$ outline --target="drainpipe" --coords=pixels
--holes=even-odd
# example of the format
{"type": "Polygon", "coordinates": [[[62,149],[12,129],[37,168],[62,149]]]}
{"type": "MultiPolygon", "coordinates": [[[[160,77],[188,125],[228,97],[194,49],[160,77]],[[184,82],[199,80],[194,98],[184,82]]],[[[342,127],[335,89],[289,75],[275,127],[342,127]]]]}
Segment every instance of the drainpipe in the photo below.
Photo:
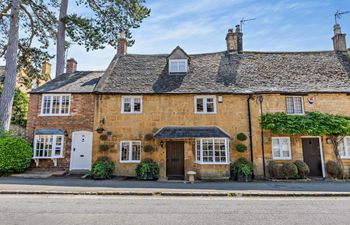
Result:
{"type": "MultiPolygon", "coordinates": [[[[262,152],[263,168],[263,172],[265,178],[266,176],[265,159],[264,154],[264,132],[262,127],[260,124],[261,130],[261,146],[262,152]]],[[[260,104],[260,118],[262,117],[263,113],[262,102],[263,104],[263,96],[258,96],[258,100],[260,104]]]]}
{"type": "Polygon", "coordinates": [[[247,99],[248,118],[249,134],[250,153],[251,162],[253,163],[254,160],[253,155],[253,149],[252,132],[252,126],[251,115],[251,111],[250,100],[252,99],[252,95],[249,95],[247,99]]]}

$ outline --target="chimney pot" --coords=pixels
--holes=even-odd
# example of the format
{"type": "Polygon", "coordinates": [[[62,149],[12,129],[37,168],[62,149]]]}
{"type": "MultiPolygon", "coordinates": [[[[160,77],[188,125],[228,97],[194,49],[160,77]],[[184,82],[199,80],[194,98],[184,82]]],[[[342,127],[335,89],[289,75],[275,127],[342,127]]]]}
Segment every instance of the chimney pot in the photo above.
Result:
{"type": "Polygon", "coordinates": [[[72,73],[76,72],[77,68],[77,63],[75,59],[73,58],[71,58],[67,60],[66,67],[66,73],[72,73]]]}
{"type": "Polygon", "coordinates": [[[341,28],[339,24],[335,24],[333,28],[334,34],[333,38],[332,36],[334,50],[337,51],[347,51],[346,42],[346,34],[345,34],[341,32],[341,28]]]}

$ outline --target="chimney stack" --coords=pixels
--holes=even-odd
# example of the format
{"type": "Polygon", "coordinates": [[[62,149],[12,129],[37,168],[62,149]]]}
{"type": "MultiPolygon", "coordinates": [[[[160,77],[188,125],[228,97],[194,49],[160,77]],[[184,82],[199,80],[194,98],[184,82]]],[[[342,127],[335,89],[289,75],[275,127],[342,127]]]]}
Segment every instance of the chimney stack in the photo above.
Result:
{"type": "Polygon", "coordinates": [[[341,32],[341,28],[339,24],[335,24],[333,28],[334,32],[334,36],[332,37],[334,50],[337,51],[347,51],[346,42],[346,37],[345,39],[346,34],[344,34],[341,32]]]}
{"type": "Polygon", "coordinates": [[[50,78],[48,79],[51,79],[51,64],[48,62],[44,62],[42,66],[42,74],[46,75],[50,78]]]}
{"type": "Polygon", "coordinates": [[[225,41],[226,39],[227,47],[227,51],[230,53],[242,53],[243,51],[243,34],[240,29],[240,25],[236,25],[236,29],[234,33],[233,30],[234,29],[228,29],[228,31],[225,41]]]}
{"type": "Polygon", "coordinates": [[[67,60],[66,67],[66,73],[74,73],[77,69],[77,63],[75,59],[73,58],[71,58],[67,60]]]}
{"type": "Polygon", "coordinates": [[[117,42],[117,54],[120,55],[126,55],[127,53],[127,40],[125,36],[125,32],[121,32],[120,37],[117,42]]]}

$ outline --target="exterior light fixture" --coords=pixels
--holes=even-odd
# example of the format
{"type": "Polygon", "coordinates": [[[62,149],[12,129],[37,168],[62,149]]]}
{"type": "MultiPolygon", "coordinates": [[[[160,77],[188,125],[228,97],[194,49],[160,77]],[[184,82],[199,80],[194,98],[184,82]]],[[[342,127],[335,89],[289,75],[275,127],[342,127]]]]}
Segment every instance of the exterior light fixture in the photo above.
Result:
{"type": "Polygon", "coordinates": [[[164,143],[163,141],[160,141],[160,145],[163,149],[164,143]]]}

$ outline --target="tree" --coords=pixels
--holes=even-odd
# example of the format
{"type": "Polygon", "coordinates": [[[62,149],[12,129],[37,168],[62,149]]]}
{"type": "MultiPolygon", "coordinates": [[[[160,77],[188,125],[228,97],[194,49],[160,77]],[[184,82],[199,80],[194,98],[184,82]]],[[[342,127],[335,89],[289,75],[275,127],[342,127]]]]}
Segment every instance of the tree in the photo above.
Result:
{"type": "Polygon", "coordinates": [[[27,86],[31,86],[32,82],[37,79],[46,79],[45,75],[41,74],[41,64],[51,58],[47,51],[50,41],[55,39],[56,35],[55,25],[57,21],[55,14],[49,9],[49,5],[45,4],[43,0],[3,0],[0,6],[0,57],[5,56],[6,61],[5,72],[5,79],[3,89],[0,100],[0,130],[8,131],[11,119],[12,105],[15,91],[17,71],[21,71],[27,76],[23,81],[27,86]],[[21,32],[19,35],[19,27],[21,27],[21,32]],[[10,10],[11,12],[10,16],[7,15],[10,10]],[[37,46],[33,48],[33,42],[37,46]]]}
{"type": "Polygon", "coordinates": [[[261,124],[263,128],[269,130],[275,134],[301,135],[320,136],[328,136],[332,143],[334,152],[338,166],[344,171],[344,167],[339,153],[339,145],[343,140],[345,136],[350,135],[350,117],[340,115],[326,114],[321,113],[317,112],[311,112],[304,115],[288,115],[284,113],[268,113],[262,116],[261,120],[261,124]]]}
{"type": "Polygon", "coordinates": [[[65,42],[65,36],[66,32],[71,41],[80,45],[84,45],[87,50],[103,49],[106,45],[115,46],[121,32],[124,32],[129,40],[129,45],[132,45],[134,42],[131,35],[130,29],[139,27],[143,19],[150,15],[150,10],[143,5],[145,1],[143,0],[76,0],[77,7],[85,6],[89,11],[91,16],[87,17],[83,15],[79,15],[76,13],[67,14],[68,4],[68,0],[61,0],[57,38],[56,65],[56,77],[64,72],[64,56],[66,43],[65,42]]]}

